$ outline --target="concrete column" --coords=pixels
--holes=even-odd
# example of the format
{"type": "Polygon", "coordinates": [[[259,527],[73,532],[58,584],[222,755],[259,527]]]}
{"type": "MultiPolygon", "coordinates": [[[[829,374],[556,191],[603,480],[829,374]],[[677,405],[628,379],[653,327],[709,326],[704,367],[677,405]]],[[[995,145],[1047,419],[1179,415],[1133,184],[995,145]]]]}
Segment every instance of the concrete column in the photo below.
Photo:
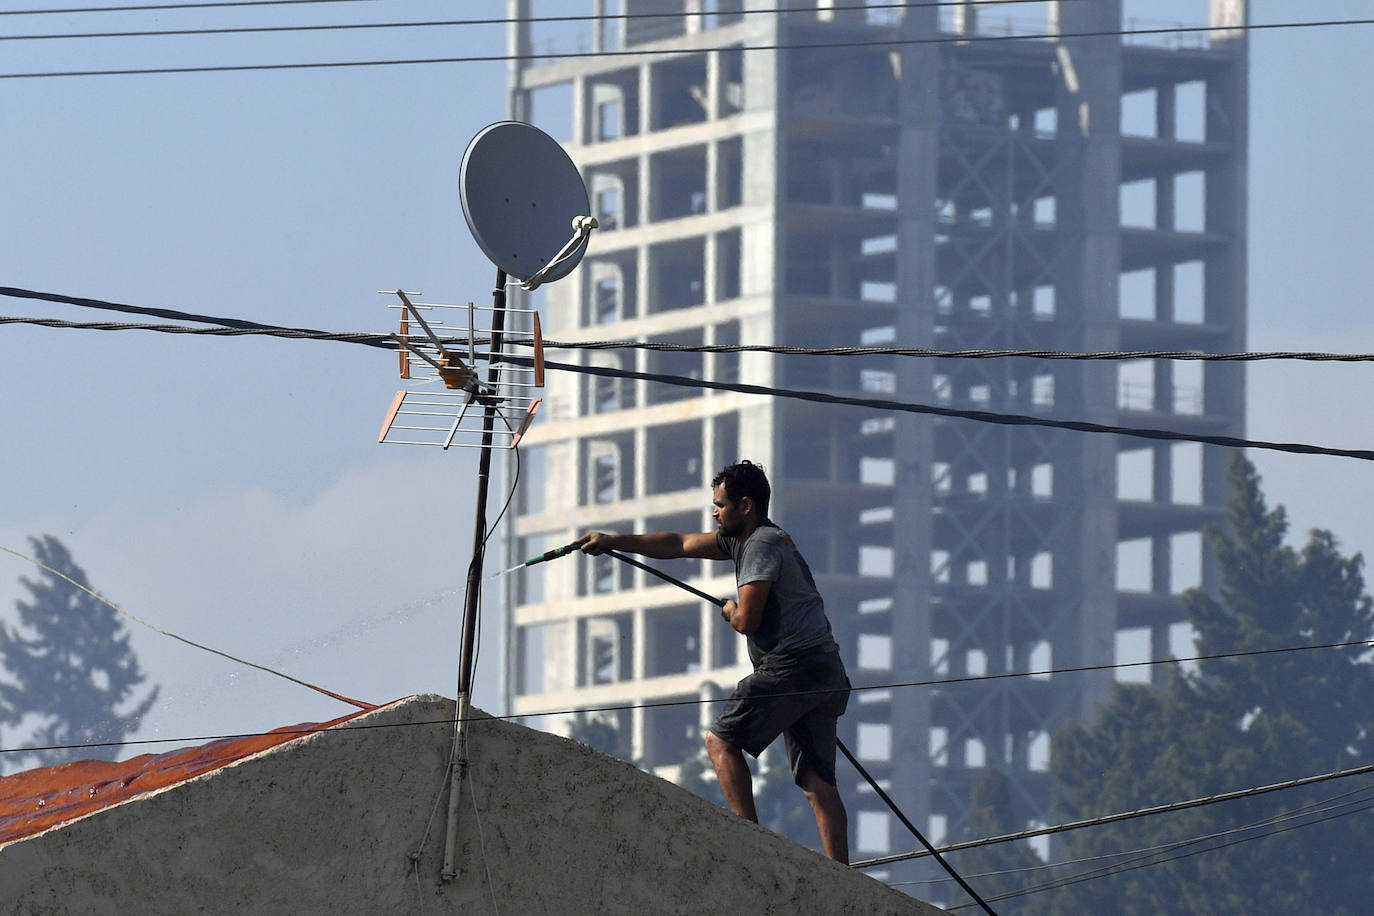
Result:
{"type": "MultiPolygon", "coordinates": [[[[1204,291],[1204,320],[1227,328],[1225,336],[1217,345],[1233,352],[1246,348],[1247,259],[1248,83],[1248,40],[1244,32],[1235,32],[1219,46],[1231,51],[1230,65],[1207,83],[1206,140],[1228,146],[1228,156],[1206,171],[1205,226],[1207,232],[1226,236],[1226,245],[1206,259],[1204,291]]],[[[1239,437],[1245,435],[1245,367],[1243,363],[1208,363],[1204,365],[1204,414],[1231,419],[1221,432],[1239,437]]],[[[1223,505],[1227,498],[1226,470],[1232,458],[1231,450],[1203,446],[1203,504],[1223,505]]],[[[1203,586],[1210,589],[1220,584],[1220,574],[1210,550],[1204,553],[1203,586]]],[[[1214,23],[1223,8],[1238,8],[1241,23],[1246,15],[1244,3],[1217,4],[1214,0],[1214,23]]]]}
{"type": "Polygon", "coordinates": [[[517,120],[529,120],[529,95],[523,84],[523,71],[527,64],[521,57],[531,52],[529,19],[531,15],[531,0],[506,0],[507,25],[507,53],[512,57],[507,63],[507,82],[508,92],[507,117],[517,120]]]}
{"type": "Polygon", "coordinates": [[[706,117],[709,122],[715,122],[720,118],[722,95],[724,90],[722,78],[722,60],[720,51],[712,51],[707,53],[706,60],[706,117]]]}
{"type": "MultiPolygon", "coordinates": [[[[936,45],[909,45],[902,47],[898,106],[900,129],[896,158],[898,206],[896,281],[897,292],[896,337],[905,346],[934,347],[934,213],[939,145],[940,98],[927,87],[939,85],[941,55],[936,45]]],[[[931,562],[933,517],[931,476],[934,451],[934,423],[927,418],[897,413],[894,446],[895,473],[893,503],[895,518],[901,521],[893,525],[892,665],[904,678],[923,680],[931,678],[930,645],[932,629],[931,562]]],[[[933,713],[928,690],[897,690],[891,695],[892,760],[889,791],[900,808],[924,833],[934,812],[931,797],[932,768],[929,741],[933,713]]],[[[900,360],[895,364],[898,401],[929,402],[932,385],[932,364],[925,360],[900,360]]],[[[908,9],[902,23],[902,37],[923,38],[939,32],[935,8],[908,9]]],[[[921,864],[907,863],[893,867],[893,878],[911,880],[921,874],[921,864]]],[[[906,843],[895,820],[893,838],[900,847],[906,843]]],[[[852,724],[845,735],[854,736],[852,724]]]]}
{"type": "Polygon", "coordinates": [[[571,116],[572,124],[571,145],[583,146],[593,142],[595,138],[591,123],[594,119],[595,108],[589,96],[592,90],[588,80],[581,76],[577,76],[572,81],[572,109],[571,116]]]}
{"type": "MultiPolygon", "coordinates": [[[[1120,101],[1122,85],[1122,51],[1120,43],[1089,39],[1065,39],[1056,44],[1058,79],[1058,223],[1064,254],[1056,281],[1056,308],[1074,346],[1087,351],[1119,348],[1120,194],[1120,101]]],[[[1117,618],[1115,580],[1117,534],[1116,513],[1116,443],[1103,434],[1066,437],[1054,471],[1055,499],[1076,515],[1076,523],[1055,547],[1054,586],[1081,597],[1076,613],[1062,617],[1053,647],[1056,665],[1094,664],[1113,658],[1117,618]]],[[[1117,422],[1115,366],[1091,362],[1056,368],[1056,413],[1104,423],[1117,422]]],[[[1121,0],[1103,0],[1095,3],[1057,2],[1051,6],[1051,20],[1061,32],[1109,31],[1121,27],[1121,0]]],[[[1110,693],[1112,676],[1106,672],[1080,677],[1080,689],[1065,712],[1084,717],[1110,693]]]]}
{"type": "Polygon", "coordinates": [[[644,135],[650,133],[654,130],[656,112],[657,108],[656,97],[655,75],[653,65],[648,63],[639,66],[639,134],[644,135]]]}
{"type": "MultiPolygon", "coordinates": [[[[642,608],[637,608],[633,613],[632,648],[632,680],[641,681],[645,678],[647,653],[646,628],[648,624],[646,611],[642,608]]],[[[631,736],[632,756],[637,759],[643,759],[648,756],[647,737],[646,708],[636,708],[631,711],[631,736]]]]}

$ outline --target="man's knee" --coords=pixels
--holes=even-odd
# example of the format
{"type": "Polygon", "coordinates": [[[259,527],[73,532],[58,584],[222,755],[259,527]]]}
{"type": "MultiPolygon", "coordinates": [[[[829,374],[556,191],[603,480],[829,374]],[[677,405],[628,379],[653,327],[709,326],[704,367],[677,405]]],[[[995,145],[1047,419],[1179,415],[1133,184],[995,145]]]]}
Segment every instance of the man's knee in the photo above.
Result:
{"type": "Polygon", "coordinates": [[[728,754],[735,753],[739,750],[733,744],[720,737],[713,731],[707,729],[705,737],[705,744],[708,754],[714,759],[721,754],[728,754]]]}
{"type": "Polygon", "coordinates": [[[796,782],[809,800],[830,801],[839,797],[838,787],[822,778],[815,768],[808,766],[802,769],[797,778],[796,782]]]}

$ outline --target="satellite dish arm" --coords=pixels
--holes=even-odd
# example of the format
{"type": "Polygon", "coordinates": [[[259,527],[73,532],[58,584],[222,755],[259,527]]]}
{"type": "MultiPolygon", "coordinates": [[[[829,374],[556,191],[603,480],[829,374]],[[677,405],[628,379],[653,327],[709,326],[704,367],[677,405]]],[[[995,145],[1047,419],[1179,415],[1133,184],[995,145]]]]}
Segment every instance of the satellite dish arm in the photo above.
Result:
{"type": "Polygon", "coordinates": [[[591,231],[600,225],[594,216],[577,216],[572,221],[573,235],[554,257],[538,271],[520,284],[525,291],[533,291],[543,283],[546,277],[572,257],[587,244],[591,231]]]}

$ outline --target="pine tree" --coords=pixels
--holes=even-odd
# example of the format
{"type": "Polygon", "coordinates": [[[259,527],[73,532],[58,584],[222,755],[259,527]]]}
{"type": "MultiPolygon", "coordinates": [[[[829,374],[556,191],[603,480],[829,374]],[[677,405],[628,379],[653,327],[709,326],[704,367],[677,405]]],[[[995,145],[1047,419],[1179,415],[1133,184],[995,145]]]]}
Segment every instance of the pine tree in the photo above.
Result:
{"type": "MultiPolygon", "coordinates": [[[[1369,763],[1374,757],[1374,670],[1364,646],[1203,661],[1193,673],[1167,672],[1157,686],[1119,686],[1092,726],[1071,728],[1056,743],[1053,764],[1062,819],[1075,819],[1241,789],[1369,763]]],[[[1216,834],[1213,839],[1142,855],[1104,860],[1108,864],[1165,862],[1036,896],[1034,912],[1066,914],[1189,912],[1199,914],[1314,913],[1342,916],[1367,913],[1374,894],[1374,869],[1368,868],[1368,850],[1374,847],[1374,814],[1370,814],[1367,786],[1332,783],[1099,828],[1074,831],[1068,842],[1069,858],[1104,855],[1216,834]],[[1246,828],[1304,806],[1314,806],[1306,816],[1263,827],[1246,828]],[[1290,827],[1325,817],[1328,821],[1267,836],[1276,826],[1290,827]]],[[[1184,596],[1201,655],[1367,640],[1374,634],[1374,608],[1364,590],[1361,556],[1342,557],[1330,532],[1313,531],[1301,552],[1284,545],[1288,524],[1283,508],[1267,509],[1253,465],[1240,458],[1232,466],[1228,532],[1208,531],[1224,579],[1216,596],[1195,589],[1184,596]]]]}
{"type": "Polygon", "coordinates": [[[600,752],[635,764],[628,736],[623,735],[614,721],[583,712],[575,714],[569,727],[569,738],[600,752]]]}
{"type": "MultiPolygon", "coordinates": [[[[1022,888],[1044,876],[1043,862],[1027,844],[1021,842],[998,844],[950,854],[945,857],[984,901],[1022,888]]],[[[1011,781],[999,767],[989,767],[982,772],[972,787],[972,807],[964,831],[964,839],[973,840],[1008,834],[1024,829],[1026,824],[1015,820],[1011,781]]],[[[951,880],[948,885],[951,906],[974,905],[972,898],[951,880]]],[[[1002,914],[1018,912],[1019,900],[997,904],[996,911],[1002,914]]]]}
{"type": "MultiPolygon", "coordinates": [[[[7,680],[0,681],[0,722],[13,727],[38,722],[28,743],[39,746],[69,745],[119,741],[133,731],[159,695],[157,686],[134,703],[135,691],[146,679],[131,648],[122,622],[113,609],[46,569],[34,580],[20,578],[29,598],[17,601],[18,627],[0,623],[0,665],[7,680]],[[119,712],[133,701],[132,710],[119,712]]],[[[76,565],[67,549],[56,537],[29,538],[36,560],[89,589],[86,573],[76,565]]],[[[76,759],[113,757],[113,748],[62,749],[6,755],[11,768],[19,768],[31,761],[39,765],[51,765],[76,759]]]]}

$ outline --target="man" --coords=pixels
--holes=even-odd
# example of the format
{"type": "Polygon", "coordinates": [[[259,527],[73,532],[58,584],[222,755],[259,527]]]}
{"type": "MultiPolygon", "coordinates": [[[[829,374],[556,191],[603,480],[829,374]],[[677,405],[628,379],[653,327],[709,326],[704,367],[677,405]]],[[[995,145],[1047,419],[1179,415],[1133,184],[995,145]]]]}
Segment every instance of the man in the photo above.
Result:
{"type": "Polygon", "coordinates": [[[742,752],[757,757],[781,733],[794,777],[812,806],[825,854],[839,861],[848,863],[847,814],[835,783],[836,722],[847,706],[849,683],[813,575],[789,536],[767,517],[771,489],[762,468],[746,460],[723,468],[712,481],[713,515],[719,528],[715,532],[626,534],[588,533],[576,541],[583,552],[595,556],[612,549],[660,559],[687,557],[735,561],[738,599],[726,601],[721,616],[736,630],[745,635],[754,673],[741,681],[707,734],[706,745],[727,802],[736,814],[757,822],[750,773],[742,752]]]}

